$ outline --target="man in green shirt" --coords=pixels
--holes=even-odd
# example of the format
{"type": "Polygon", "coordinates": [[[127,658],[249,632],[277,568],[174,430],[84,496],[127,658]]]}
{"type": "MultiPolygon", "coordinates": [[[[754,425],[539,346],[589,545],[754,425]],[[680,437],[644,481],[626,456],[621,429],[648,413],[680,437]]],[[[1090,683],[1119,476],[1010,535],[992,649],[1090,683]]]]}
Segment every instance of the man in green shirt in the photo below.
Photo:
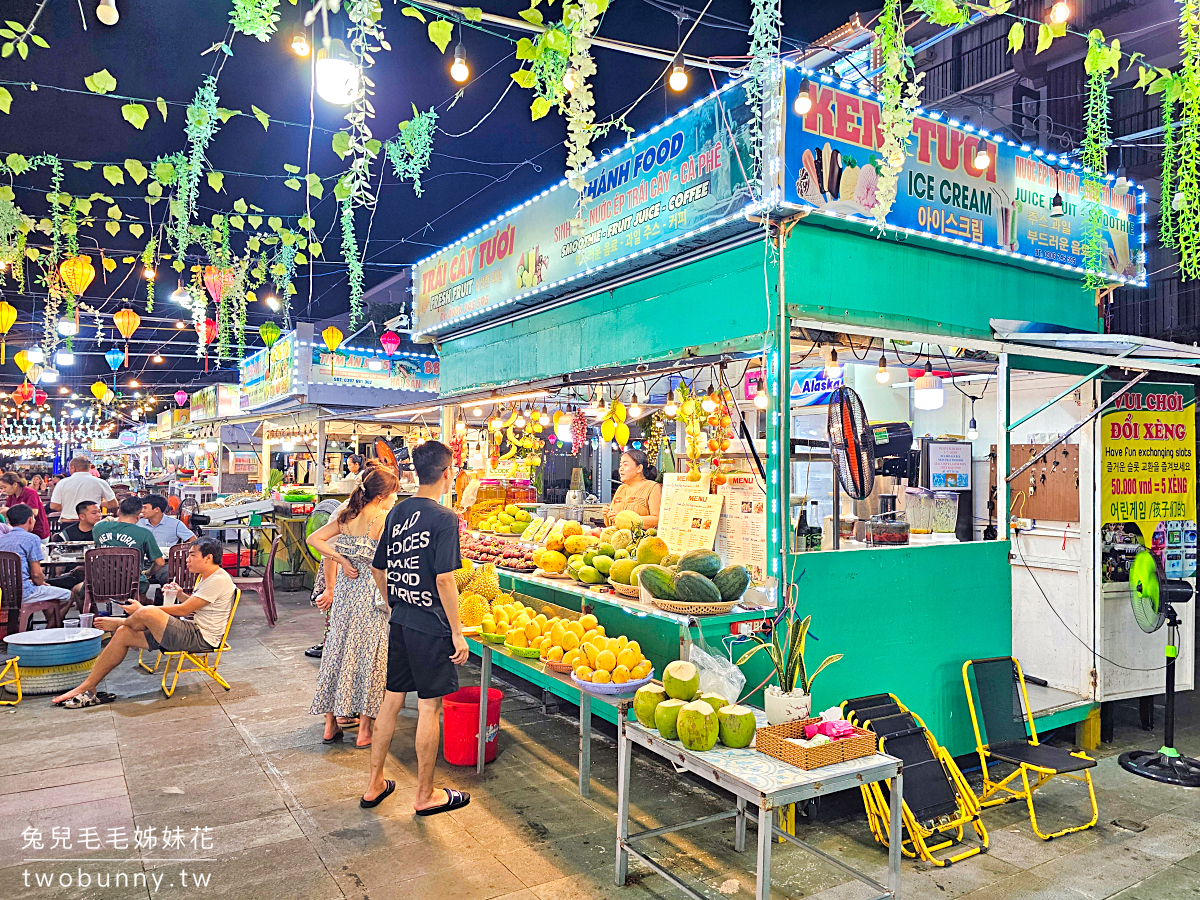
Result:
{"type": "Polygon", "coordinates": [[[131,496],[121,501],[117,521],[105,520],[95,525],[92,531],[96,547],[113,547],[137,549],[141,552],[143,570],[140,581],[139,589],[144,600],[149,584],[147,576],[155,574],[165,566],[165,560],[156,540],[151,531],[137,524],[141,512],[142,502],[139,497],[131,496]]]}

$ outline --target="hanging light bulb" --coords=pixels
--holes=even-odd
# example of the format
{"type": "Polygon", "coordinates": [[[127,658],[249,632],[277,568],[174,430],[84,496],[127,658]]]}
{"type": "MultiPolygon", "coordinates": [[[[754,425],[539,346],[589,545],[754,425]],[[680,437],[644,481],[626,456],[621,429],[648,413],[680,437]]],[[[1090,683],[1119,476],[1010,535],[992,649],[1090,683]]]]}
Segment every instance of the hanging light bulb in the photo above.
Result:
{"type": "Polygon", "coordinates": [[[875,375],[875,380],[880,384],[887,384],[890,380],[890,374],[887,367],[885,356],[882,353],[878,363],[878,369],[875,375]]]}
{"type": "Polygon", "coordinates": [[[31,364],[42,364],[45,360],[44,352],[41,348],[35,345],[26,349],[26,357],[31,364]]]}
{"type": "Polygon", "coordinates": [[[171,293],[171,300],[182,305],[186,306],[190,305],[191,297],[187,290],[183,288],[181,282],[176,290],[171,293]]]}
{"type": "Polygon", "coordinates": [[[551,420],[548,410],[545,404],[544,404],[539,416],[538,421],[541,426],[545,427],[549,425],[551,420]]]}
{"type": "Polygon", "coordinates": [[[367,367],[369,371],[380,372],[383,368],[383,363],[378,359],[373,357],[368,360],[367,367]]]}
{"type": "Polygon", "coordinates": [[[977,142],[973,162],[975,170],[986,170],[990,166],[991,158],[986,140],[980,138],[977,142]]]}
{"type": "Polygon", "coordinates": [[[519,411],[513,426],[519,430],[524,429],[527,423],[525,416],[523,411],[519,411]]]}
{"type": "Polygon", "coordinates": [[[351,58],[343,42],[339,39],[333,39],[330,43],[328,50],[324,49],[318,51],[316,66],[316,91],[321,98],[334,105],[349,106],[360,91],[361,71],[351,58]]]}
{"type": "Polygon", "coordinates": [[[1051,23],[1058,25],[1064,24],[1068,21],[1070,14],[1070,6],[1063,0],[1058,0],[1053,5],[1049,14],[1049,19],[1051,23]]]}
{"type": "Polygon", "coordinates": [[[164,361],[162,355],[157,353],[152,356],[152,363],[160,364],[164,361]]]}
{"type": "Polygon", "coordinates": [[[100,0],[96,10],[97,19],[103,24],[110,26],[116,25],[119,20],[119,13],[116,6],[116,0],[100,0]]]}
{"type": "Polygon", "coordinates": [[[812,108],[811,86],[808,79],[804,78],[801,82],[799,87],[799,91],[793,103],[793,109],[795,114],[803,116],[808,114],[812,108]]]}
{"type": "Polygon", "coordinates": [[[768,407],[769,399],[764,387],[761,378],[757,383],[757,389],[753,399],[754,406],[760,410],[764,410],[768,407]]]}
{"type": "Polygon", "coordinates": [[[55,361],[56,367],[63,367],[73,365],[75,360],[73,351],[61,349],[56,352],[55,361]]]}
{"type": "Polygon", "coordinates": [[[143,275],[146,280],[153,281],[156,275],[155,269],[152,266],[146,265],[143,271],[143,275]]]}
{"type": "Polygon", "coordinates": [[[135,379],[131,379],[128,384],[129,387],[134,388],[139,387],[139,382],[135,379]]]}
{"type": "Polygon", "coordinates": [[[60,395],[65,395],[69,393],[69,388],[64,385],[59,387],[58,391],[60,395]]]}
{"type": "Polygon", "coordinates": [[[297,32],[293,37],[291,44],[291,48],[296,55],[302,57],[308,57],[311,51],[311,46],[305,33],[301,32],[297,32]]]}
{"type": "Polygon", "coordinates": [[[678,412],[678,407],[673,394],[669,398],[663,409],[664,414],[669,417],[675,417],[678,412]]]}
{"type": "Polygon", "coordinates": [[[1117,170],[1113,188],[1113,193],[1124,193],[1128,191],[1131,183],[1128,177],[1127,168],[1124,164],[1120,164],[1117,170]]]}
{"type": "Polygon", "coordinates": [[[467,424],[463,418],[460,417],[456,419],[455,426],[455,432],[460,435],[466,432],[467,428],[467,424]]]}
{"type": "Polygon", "coordinates": [[[716,408],[716,403],[713,397],[713,392],[711,384],[710,384],[701,401],[701,406],[704,412],[710,414],[714,412],[716,408]]]}
{"type": "Polygon", "coordinates": [[[973,441],[977,439],[979,435],[976,420],[972,415],[966,435],[967,439],[973,441]]]}
{"type": "Polygon", "coordinates": [[[482,409],[480,405],[476,404],[472,411],[472,416],[478,417],[482,416],[482,409]]]}
{"type": "Polygon", "coordinates": [[[600,400],[598,392],[592,392],[589,400],[588,407],[590,411],[594,412],[598,410],[600,406],[600,400]]]}
{"type": "Polygon", "coordinates": [[[842,368],[839,364],[836,348],[829,347],[824,372],[825,376],[829,379],[836,379],[840,377],[842,373],[842,368]]]}
{"type": "Polygon", "coordinates": [[[568,66],[562,78],[563,85],[568,93],[573,92],[578,85],[578,73],[574,66],[568,66]]]}
{"type": "Polygon", "coordinates": [[[1057,190],[1052,200],[1049,214],[1051,218],[1061,218],[1064,214],[1064,204],[1062,194],[1057,190]]]}
{"type": "Polygon", "coordinates": [[[1172,196],[1171,206],[1173,211],[1179,211],[1184,209],[1187,205],[1186,197],[1183,191],[1178,191],[1172,196]]]}
{"type": "Polygon", "coordinates": [[[47,367],[43,369],[40,381],[44,384],[50,384],[57,383],[59,376],[58,371],[52,367],[47,367]]]}
{"type": "Polygon", "coordinates": [[[57,330],[60,335],[67,337],[74,337],[78,332],[78,326],[73,317],[62,317],[57,324],[57,330]]]}
{"type": "Polygon", "coordinates": [[[460,40],[456,46],[454,53],[454,60],[450,68],[450,75],[454,81],[461,84],[466,82],[470,76],[470,70],[466,60],[466,54],[464,46],[460,40]]]}
{"type": "Polygon", "coordinates": [[[681,51],[676,54],[668,81],[669,88],[676,92],[680,92],[687,88],[689,78],[683,63],[681,51]]]}
{"type": "Polygon", "coordinates": [[[635,419],[640,418],[642,413],[640,405],[639,405],[636,391],[632,396],[632,400],[628,411],[630,416],[635,419]]]}
{"type": "Polygon", "coordinates": [[[920,410],[938,410],[944,405],[944,392],[942,379],[932,373],[931,363],[927,361],[924,374],[914,382],[914,405],[920,410]]]}

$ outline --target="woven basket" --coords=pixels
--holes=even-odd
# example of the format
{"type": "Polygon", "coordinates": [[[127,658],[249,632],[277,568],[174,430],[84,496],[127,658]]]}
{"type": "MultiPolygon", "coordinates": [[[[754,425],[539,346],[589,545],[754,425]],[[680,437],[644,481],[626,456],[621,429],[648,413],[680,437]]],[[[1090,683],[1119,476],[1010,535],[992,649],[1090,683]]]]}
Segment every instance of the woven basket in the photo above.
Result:
{"type": "Polygon", "coordinates": [[[570,674],[573,670],[573,666],[564,663],[551,661],[542,656],[540,660],[545,666],[549,670],[562,674],[570,674]]]}
{"type": "Polygon", "coordinates": [[[506,642],[506,635],[502,634],[492,634],[481,631],[480,635],[486,642],[497,644],[502,644],[506,642]]]}
{"type": "Polygon", "coordinates": [[[541,650],[534,648],[521,648],[505,643],[504,647],[511,655],[528,658],[539,658],[541,650]]]}
{"type": "Polygon", "coordinates": [[[854,736],[831,741],[815,748],[804,748],[789,742],[789,738],[805,738],[805,725],[818,723],[822,720],[817,717],[757,729],[755,747],[761,752],[802,769],[809,770],[871,755],[876,752],[877,737],[871,732],[854,726],[854,736]]]}
{"type": "Polygon", "coordinates": [[[651,597],[651,602],[659,608],[672,613],[695,616],[728,614],[739,601],[711,603],[693,603],[660,599],[651,597]]]}
{"type": "Polygon", "coordinates": [[[616,594],[631,598],[639,598],[640,594],[639,587],[611,582],[608,584],[616,594]]]}

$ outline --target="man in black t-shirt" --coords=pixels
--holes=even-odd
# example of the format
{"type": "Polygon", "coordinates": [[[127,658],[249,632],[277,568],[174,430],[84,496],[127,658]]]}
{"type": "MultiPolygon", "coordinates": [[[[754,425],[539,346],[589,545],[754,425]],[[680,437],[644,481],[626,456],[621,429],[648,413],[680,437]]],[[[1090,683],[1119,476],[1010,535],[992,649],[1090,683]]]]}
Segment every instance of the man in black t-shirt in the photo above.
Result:
{"type": "Polygon", "coordinates": [[[416,495],[395,506],[389,514],[371,567],[375,583],[391,607],[386,690],[374,727],[369,784],[359,804],[364,808],[373,808],[394,791],[396,782],[382,778],[396,719],[408,691],[418,691],[418,720],[416,738],[418,773],[414,808],[417,815],[426,816],[457,809],[469,803],[470,794],[451,788],[433,789],[433,778],[440,738],[442,697],[459,689],[455,666],[464,664],[470,655],[458,614],[458,593],[452,573],[461,566],[457,515],[438,501],[451,489],[453,456],[447,446],[430,440],[411,452],[420,485],[416,495]]]}
{"type": "Polygon", "coordinates": [[[103,513],[100,507],[94,501],[86,500],[77,504],[76,509],[77,521],[71,522],[59,532],[61,540],[75,542],[92,542],[94,538],[92,533],[94,526],[103,518],[103,513]]]}

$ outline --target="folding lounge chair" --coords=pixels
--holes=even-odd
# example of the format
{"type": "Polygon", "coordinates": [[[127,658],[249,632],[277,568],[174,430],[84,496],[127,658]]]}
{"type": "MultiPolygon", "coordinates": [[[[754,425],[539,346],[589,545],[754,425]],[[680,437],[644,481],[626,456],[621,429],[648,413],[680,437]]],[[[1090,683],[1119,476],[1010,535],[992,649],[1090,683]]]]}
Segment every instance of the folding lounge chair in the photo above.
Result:
{"type": "Polygon", "coordinates": [[[1034,833],[1045,840],[1093,827],[1098,819],[1098,809],[1089,769],[1095,766],[1095,761],[1082,752],[1073,753],[1040,743],[1032,716],[1028,714],[1029,704],[1024,676],[1018,660],[1014,656],[965,661],[962,671],[983,777],[982,791],[978,798],[980,807],[993,806],[1016,799],[1025,799],[1034,833]],[[1043,833],[1038,826],[1033,800],[1033,791],[1057,775],[1085,783],[1088,790],[1092,816],[1086,824],[1069,827],[1050,833],[1043,833]],[[1004,762],[1016,766],[1016,770],[999,781],[993,781],[988,766],[989,760],[1004,762]],[[1019,790],[1009,785],[1019,776],[1023,786],[1019,790]],[[983,720],[984,732],[980,729],[980,714],[983,720]],[[1029,773],[1037,777],[1031,785],[1029,773]]]}
{"type": "MultiPolygon", "coordinates": [[[[903,761],[904,787],[902,820],[909,837],[900,844],[906,856],[921,858],[936,866],[948,866],[987,850],[988,835],[979,817],[980,809],[970,786],[948,752],[938,744],[921,719],[909,711],[892,694],[847,701],[842,707],[854,723],[877,734],[880,750],[903,761]],[[979,843],[969,843],[963,839],[968,824],[974,831],[979,843]],[[954,851],[938,856],[934,854],[950,848],[954,851]]],[[[885,845],[889,843],[890,781],[885,784],[876,783],[861,788],[869,824],[876,840],[885,845]]]]}
{"type": "Polygon", "coordinates": [[[201,653],[194,653],[183,651],[163,651],[166,658],[161,685],[164,695],[170,698],[175,690],[180,674],[192,672],[200,672],[206,674],[228,691],[231,687],[218,672],[218,669],[223,653],[231,649],[228,643],[228,637],[241,595],[241,590],[236,590],[220,645],[215,650],[201,653]],[[176,667],[169,689],[167,683],[171,673],[171,664],[177,660],[176,667]],[[191,663],[189,667],[185,668],[185,663],[191,663]],[[210,654],[215,657],[210,661],[210,654]]]}

